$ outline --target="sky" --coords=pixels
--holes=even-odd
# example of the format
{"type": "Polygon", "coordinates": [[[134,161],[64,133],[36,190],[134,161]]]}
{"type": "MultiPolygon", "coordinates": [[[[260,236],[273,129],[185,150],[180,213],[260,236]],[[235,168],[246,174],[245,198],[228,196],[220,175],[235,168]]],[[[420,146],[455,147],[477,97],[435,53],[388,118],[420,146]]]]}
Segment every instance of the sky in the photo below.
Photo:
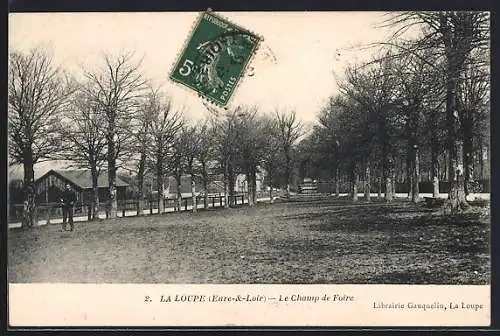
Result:
{"type": "MultiPolygon", "coordinates": [[[[306,124],[314,121],[317,114],[337,88],[334,73],[341,76],[347,63],[369,59],[371,52],[358,46],[384,40],[391,34],[387,29],[375,27],[387,18],[383,12],[218,12],[222,16],[239,25],[262,36],[264,40],[250,65],[254,73],[253,77],[244,77],[233,95],[232,104],[256,104],[263,112],[271,112],[276,108],[295,109],[298,115],[306,124]]],[[[48,47],[53,53],[55,62],[77,75],[81,73],[82,66],[91,69],[101,64],[103,53],[115,55],[125,51],[134,51],[137,60],[142,59],[143,74],[156,85],[160,85],[172,98],[174,103],[185,106],[187,116],[194,120],[200,119],[209,113],[196,93],[172,82],[168,76],[199,14],[195,12],[156,13],[9,13],[9,49],[24,51],[38,45],[48,47]]]]}

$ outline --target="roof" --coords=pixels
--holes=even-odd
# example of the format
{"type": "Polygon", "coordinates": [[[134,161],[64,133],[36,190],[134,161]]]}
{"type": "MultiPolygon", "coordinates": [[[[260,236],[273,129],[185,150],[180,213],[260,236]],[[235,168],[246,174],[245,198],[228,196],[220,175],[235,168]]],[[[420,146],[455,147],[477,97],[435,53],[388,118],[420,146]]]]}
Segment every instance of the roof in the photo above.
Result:
{"type": "MultiPolygon", "coordinates": [[[[52,169],[44,175],[37,180],[40,180],[52,173],[56,174],[82,189],[92,189],[92,184],[91,171],[86,169],[75,169],[71,170],[67,169],[63,170],[56,169],[52,169]]],[[[98,178],[98,188],[106,188],[109,186],[108,181],[108,175],[107,171],[101,171],[98,178]]],[[[130,185],[125,182],[118,177],[116,177],[116,187],[126,187],[130,185]]]]}
{"type": "MultiPolygon", "coordinates": [[[[66,169],[70,168],[71,162],[66,160],[53,160],[49,161],[46,161],[35,163],[33,167],[34,169],[34,176],[35,180],[39,179],[49,171],[53,169],[66,169]]],[[[22,164],[16,164],[8,167],[8,177],[9,181],[22,181],[24,178],[24,168],[22,164]]]]}

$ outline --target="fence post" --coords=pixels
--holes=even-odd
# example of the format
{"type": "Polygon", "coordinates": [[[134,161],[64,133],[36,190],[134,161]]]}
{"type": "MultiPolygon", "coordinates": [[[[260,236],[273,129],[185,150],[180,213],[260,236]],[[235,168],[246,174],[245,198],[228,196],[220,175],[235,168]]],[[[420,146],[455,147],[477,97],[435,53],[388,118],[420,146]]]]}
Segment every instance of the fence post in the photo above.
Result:
{"type": "Polygon", "coordinates": [[[108,219],[110,215],[110,204],[108,200],[106,200],[105,205],[106,220],[107,219],[108,219]]]}
{"type": "Polygon", "coordinates": [[[34,221],[33,225],[35,226],[38,226],[39,224],[39,207],[35,205],[34,209],[33,210],[33,216],[34,220],[33,223],[34,221]]]}
{"type": "Polygon", "coordinates": [[[91,221],[92,219],[92,203],[89,203],[87,206],[88,217],[88,221],[91,221]]]}
{"type": "Polygon", "coordinates": [[[47,225],[51,224],[50,223],[51,208],[49,204],[47,206],[47,225]]]}

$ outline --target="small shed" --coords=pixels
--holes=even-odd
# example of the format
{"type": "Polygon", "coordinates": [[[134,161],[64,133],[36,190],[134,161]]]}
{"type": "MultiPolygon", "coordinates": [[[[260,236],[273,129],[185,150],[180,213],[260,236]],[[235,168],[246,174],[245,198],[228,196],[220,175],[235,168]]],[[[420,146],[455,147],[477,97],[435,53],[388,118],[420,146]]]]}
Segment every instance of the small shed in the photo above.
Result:
{"type": "MultiPolygon", "coordinates": [[[[89,202],[92,198],[92,179],[90,170],[84,169],[58,170],[51,169],[35,181],[36,185],[38,203],[49,203],[56,202],[60,199],[60,195],[66,184],[70,184],[77,196],[77,202],[82,203],[89,202]]],[[[99,201],[102,202],[109,200],[109,192],[108,175],[107,171],[101,171],[98,178],[99,201]]],[[[124,200],[126,193],[126,189],[129,185],[118,177],[116,178],[117,200],[124,200]]]]}

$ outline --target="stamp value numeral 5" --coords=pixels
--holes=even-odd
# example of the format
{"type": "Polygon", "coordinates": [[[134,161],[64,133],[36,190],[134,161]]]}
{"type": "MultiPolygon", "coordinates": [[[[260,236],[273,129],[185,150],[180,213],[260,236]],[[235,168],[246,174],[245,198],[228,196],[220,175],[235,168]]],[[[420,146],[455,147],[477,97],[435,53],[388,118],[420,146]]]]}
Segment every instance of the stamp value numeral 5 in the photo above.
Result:
{"type": "Polygon", "coordinates": [[[194,64],[194,62],[188,59],[186,59],[183,64],[179,69],[179,73],[183,76],[189,76],[192,71],[194,64]]]}

